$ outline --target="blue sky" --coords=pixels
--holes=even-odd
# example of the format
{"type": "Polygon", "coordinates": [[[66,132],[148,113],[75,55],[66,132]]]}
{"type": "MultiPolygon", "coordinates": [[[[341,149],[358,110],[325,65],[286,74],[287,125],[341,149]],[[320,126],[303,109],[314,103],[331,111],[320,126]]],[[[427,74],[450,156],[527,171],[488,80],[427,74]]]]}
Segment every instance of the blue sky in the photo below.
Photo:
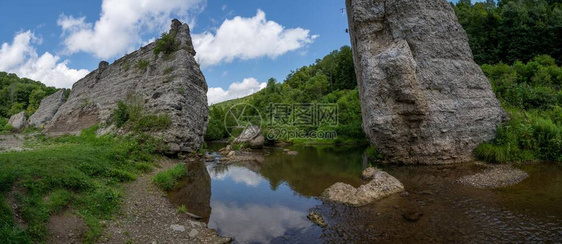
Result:
{"type": "Polygon", "coordinates": [[[347,16],[340,10],[345,7],[345,0],[287,0],[283,1],[265,0],[100,0],[96,1],[31,0],[27,1],[0,1],[0,39],[0,70],[15,73],[58,87],[70,87],[72,83],[96,68],[100,60],[113,61],[147,43],[168,29],[172,18],[177,18],[190,24],[198,53],[196,57],[202,64],[202,70],[210,87],[209,96],[213,96],[212,102],[243,96],[259,90],[271,76],[282,82],[290,71],[311,63],[343,45],[349,45],[349,37],[345,30],[347,26],[347,16]]]}

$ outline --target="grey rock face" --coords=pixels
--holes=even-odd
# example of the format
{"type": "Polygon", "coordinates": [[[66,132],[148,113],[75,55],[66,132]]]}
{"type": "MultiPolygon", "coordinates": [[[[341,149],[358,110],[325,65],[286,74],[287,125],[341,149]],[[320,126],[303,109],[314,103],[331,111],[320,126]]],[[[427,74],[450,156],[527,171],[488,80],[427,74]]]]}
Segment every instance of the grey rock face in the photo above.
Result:
{"type": "Polygon", "coordinates": [[[51,121],[46,126],[45,132],[51,135],[68,134],[77,134],[83,129],[90,127],[96,124],[111,124],[113,111],[117,107],[118,101],[124,101],[130,98],[141,105],[145,114],[166,115],[170,118],[170,126],[163,131],[151,133],[157,137],[161,137],[168,146],[169,152],[190,152],[197,151],[203,143],[203,137],[208,122],[207,91],[207,85],[204,77],[194,57],[195,52],[191,40],[189,26],[174,19],[170,32],[174,34],[178,50],[168,55],[161,53],[157,56],[153,53],[156,43],[152,43],[116,61],[110,65],[106,62],[101,62],[99,68],[74,84],[68,99],[59,109],[51,121]]]}
{"type": "Polygon", "coordinates": [[[492,90],[489,82],[473,59],[467,36],[457,19],[450,4],[444,0],[346,0],[351,39],[362,109],[363,129],[374,146],[388,156],[388,162],[395,162],[411,164],[442,164],[469,161],[473,160],[472,151],[480,143],[494,138],[497,126],[507,118],[492,90]]]}
{"type": "Polygon", "coordinates": [[[404,186],[399,180],[385,172],[377,169],[375,172],[372,172],[372,180],[368,183],[357,188],[347,184],[339,182],[333,185],[324,191],[322,195],[329,200],[355,206],[365,205],[393,194],[404,191],[404,186]]]}
{"type": "Polygon", "coordinates": [[[41,128],[43,126],[49,121],[50,121],[64,102],[65,98],[64,97],[65,89],[62,89],[57,92],[47,97],[42,100],[40,105],[36,112],[29,118],[29,125],[37,128],[41,128]]]}
{"type": "Polygon", "coordinates": [[[25,127],[26,125],[27,120],[26,119],[25,112],[21,112],[17,114],[11,116],[8,122],[9,125],[11,125],[14,131],[19,131],[25,127]]]}

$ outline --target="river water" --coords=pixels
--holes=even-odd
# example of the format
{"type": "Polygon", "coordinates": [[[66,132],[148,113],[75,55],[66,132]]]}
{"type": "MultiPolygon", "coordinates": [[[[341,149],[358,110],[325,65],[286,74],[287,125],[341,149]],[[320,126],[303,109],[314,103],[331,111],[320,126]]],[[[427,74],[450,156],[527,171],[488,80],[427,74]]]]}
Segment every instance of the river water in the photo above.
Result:
{"type": "MultiPolygon", "coordinates": [[[[462,176],[482,171],[483,167],[473,164],[446,166],[378,166],[401,181],[409,194],[397,194],[363,207],[352,207],[324,201],[320,197],[322,191],[338,181],[358,186],[364,183],[359,176],[366,165],[361,156],[365,148],[349,147],[288,147],[300,153],[296,156],[285,155],[282,148],[263,148],[264,157],[256,162],[226,165],[215,162],[209,163],[192,163],[188,165],[189,175],[178,187],[169,193],[170,200],[177,205],[185,205],[189,212],[203,217],[209,227],[217,230],[220,235],[233,237],[237,243],[326,243],[359,242],[364,243],[431,242],[481,243],[486,242],[562,242],[562,166],[548,163],[518,166],[531,176],[518,185],[495,190],[472,189],[455,183],[462,176]],[[328,225],[324,228],[319,227],[306,218],[310,210],[314,210],[323,216],[328,225]]],[[[225,145],[209,144],[210,151],[216,151],[225,145]]]]}

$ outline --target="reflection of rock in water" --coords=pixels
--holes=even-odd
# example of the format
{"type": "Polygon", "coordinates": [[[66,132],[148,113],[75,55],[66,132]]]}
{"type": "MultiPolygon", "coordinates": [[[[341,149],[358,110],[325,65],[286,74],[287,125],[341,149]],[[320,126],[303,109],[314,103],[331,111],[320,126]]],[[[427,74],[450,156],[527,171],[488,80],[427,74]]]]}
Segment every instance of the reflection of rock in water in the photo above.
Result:
{"type": "Polygon", "coordinates": [[[175,190],[169,193],[169,197],[172,203],[178,206],[185,205],[187,208],[188,212],[202,217],[204,222],[208,222],[211,212],[211,207],[210,203],[211,199],[211,179],[203,161],[188,164],[188,177],[187,177],[179,183],[179,187],[175,190]]]}

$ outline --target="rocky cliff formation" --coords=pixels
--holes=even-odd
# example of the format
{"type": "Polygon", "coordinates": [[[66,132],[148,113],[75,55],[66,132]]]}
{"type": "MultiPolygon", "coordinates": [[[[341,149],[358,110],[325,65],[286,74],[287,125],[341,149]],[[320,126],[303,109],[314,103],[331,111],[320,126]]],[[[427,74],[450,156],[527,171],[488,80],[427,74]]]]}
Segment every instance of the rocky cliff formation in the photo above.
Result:
{"type": "Polygon", "coordinates": [[[493,139],[497,125],[505,120],[506,116],[492,90],[489,82],[473,59],[467,36],[457,19],[450,4],[445,0],[346,0],[350,32],[363,116],[363,128],[374,146],[388,156],[388,162],[436,164],[472,161],[472,151],[479,143],[493,139]]]}
{"type": "Polygon", "coordinates": [[[192,42],[188,25],[174,20],[171,27],[170,34],[175,41],[172,52],[168,53],[162,52],[155,54],[154,50],[158,45],[154,42],[116,61],[110,65],[106,62],[100,62],[99,68],[74,84],[68,99],[58,110],[51,121],[46,126],[45,132],[52,135],[79,133],[83,129],[99,124],[110,126],[113,121],[113,112],[119,101],[134,100],[136,104],[141,106],[144,114],[164,115],[168,117],[171,123],[165,130],[152,132],[153,136],[161,137],[168,146],[169,152],[192,152],[198,150],[203,142],[203,138],[208,120],[208,111],[206,94],[207,90],[207,84],[194,57],[195,53],[192,42]]]}
{"type": "Polygon", "coordinates": [[[50,121],[64,102],[65,98],[64,94],[66,90],[62,89],[57,92],[47,97],[42,100],[39,107],[35,113],[29,118],[29,126],[38,128],[42,128],[46,123],[50,121]]]}

